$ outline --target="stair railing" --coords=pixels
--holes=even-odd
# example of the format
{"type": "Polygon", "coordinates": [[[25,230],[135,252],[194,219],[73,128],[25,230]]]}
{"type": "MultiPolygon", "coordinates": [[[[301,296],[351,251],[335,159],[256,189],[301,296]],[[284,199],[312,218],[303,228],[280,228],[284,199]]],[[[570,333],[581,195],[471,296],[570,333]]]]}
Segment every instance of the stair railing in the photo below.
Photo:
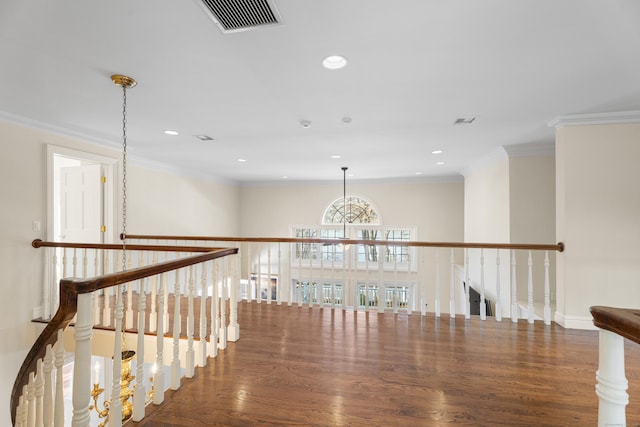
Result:
{"type": "MultiPolygon", "coordinates": [[[[182,365],[187,377],[194,377],[194,366],[204,366],[207,356],[216,356],[218,348],[226,348],[227,330],[230,340],[237,340],[239,336],[237,321],[237,257],[228,257],[239,253],[236,248],[213,248],[173,246],[127,245],[128,252],[145,251],[150,254],[159,251],[175,251],[188,255],[165,261],[90,278],[61,279],[59,283],[59,307],[30,350],[17,375],[11,395],[11,415],[14,426],[51,425],[63,427],[64,423],[64,405],[62,369],[65,357],[63,331],[74,320],[75,344],[72,397],[73,405],[72,426],[89,426],[92,392],[98,390],[97,380],[91,385],[91,347],[95,317],[103,310],[96,310],[95,299],[114,300],[113,354],[122,354],[134,336],[137,346],[137,381],[132,392],[133,420],[138,421],[144,417],[144,406],[149,402],[148,393],[144,388],[144,355],[150,329],[145,323],[146,313],[146,301],[148,297],[160,307],[154,315],[149,316],[153,323],[156,345],[154,358],[158,366],[164,367],[166,359],[171,356],[171,389],[179,387],[182,365]],[[134,330],[128,330],[124,319],[126,294],[134,296],[137,301],[135,312],[138,322],[134,330]],[[199,312],[198,357],[194,347],[195,301],[198,297],[201,303],[199,312]],[[180,299],[183,294],[187,296],[187,319],[180,315],[180,299]],[[220,317],[221,309],[229,304],[230,319],[220,317]],[[164,344],[169,338],[173,343],[173,352],[164,352],[164,344]],[[186,330],[187,350],[182,352],[179,343],[184,336],[186,330]],[[174,314],[168,311],[173,290],[174,314]],[[222,289],[222,295],[229,294],[228,301],[220,298],[218,289],[222,289]],[[113,294],[100,292],[116,289],[113,294]],[[224,329],[224,343],[220,338],[224,329]]],[[[121,394],[120,376],[114,374],[111,385],[111,398],[109,410],[109,426],[120,425],[123,415],[124,399],[112,398],[121,394]]],[[[76,249],[93,249],[107,252],[123,248],[118,245],[99,245],[63,244],[76,249]]],[[[161,404],[164,399],[164,386],[154,387],[153,404],[161,404]]],[[[164,369],[158,369],[153,378],[153,385],[164,385],[164,369]]],[[[122,357],[113,357],[113,373],[121,372],[122,357]]],[[[39,242],[36,247],[61,245],[53,242],[39,242]]],[[[139,252],[139,264],[143,264],[143,252],[139,252]]],[[[127,310],[134,304],[128,303],[127,310]]]]}

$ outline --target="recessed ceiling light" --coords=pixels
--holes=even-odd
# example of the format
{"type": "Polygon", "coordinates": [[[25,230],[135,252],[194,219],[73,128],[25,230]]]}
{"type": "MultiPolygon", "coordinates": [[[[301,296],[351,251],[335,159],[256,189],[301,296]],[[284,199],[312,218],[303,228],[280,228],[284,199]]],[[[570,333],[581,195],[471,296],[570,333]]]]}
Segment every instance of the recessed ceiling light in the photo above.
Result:
{"type": "Polygon", "coordinates": [[[165,130],[164,133],[168,135],[179,135],[179,132],[172,130],[165,130]]]}
{"type": "Polygon", "coordinates": [[[282,179],[288,179],[288,176],[284,175],[286,176],[282,176],[282,179]]]}
{"type": "Polygon", "coordinates": [[[331,158],[334,159],[339,159],[342,157],[339,155],[332,155],[331,158]]]}
{"type": "Polygon", "coordinates": [[[446,163],[444,162],[438,162],[435,164],[439,165],[443,165],[446,163]]]}
{"type": "Polygon", "coordinates": [[[420,172],[415,172],[415,175],[421,175],[424,173],[420,172]]]}
{"type": "Polygon", "coordinates": [[[207,135],[203,134],[199,135],[195,135],[195,137],[203,141],[212,141],[215,140],[211,137],[207,135]]]}
{"type": "Polygon", "coordinates": [[[352,118],[348,116],[346,116],[342,118],[342,122],[346,124],[348,124],[352,122],[352,118]]]}
{"type": "Polygon", "coordinates": [[[435,155],[438,154],[442,154],[443,152],[443,150],[435,150],[431,152],[431,153],[435,155]]]}
{"type": "Polygon", "coordinates": [[[301,126],[306,129],[311,127],[311,121],[307,120],[301,120],[300,123],[301,126]]]}
{"type": "Polygon", "coordinates": [[[325,58],[322,62],[324,67],[330,70],[334,70],[343,68],[347,65],[347,61],[345,57],[337,55],[333,55],[325,58]]]}
{"type": "Polygon", "coordinates": [[[246,162],[247,160],[243,158],[238,158],[237,161],[240,162],[246,162]]]}

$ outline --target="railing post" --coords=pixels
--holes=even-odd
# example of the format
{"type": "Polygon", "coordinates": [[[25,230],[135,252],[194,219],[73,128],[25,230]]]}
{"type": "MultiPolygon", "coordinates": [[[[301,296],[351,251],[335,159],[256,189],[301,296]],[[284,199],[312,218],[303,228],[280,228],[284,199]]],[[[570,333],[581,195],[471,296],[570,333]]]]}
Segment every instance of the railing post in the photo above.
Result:
{"type": "Polygon", "coordinates": [[[38,427],[42,427],[43,423],[44,407],[43,409],[44,401],[44,371],[44,364],[42,359],[39,359],[37,363],[37,368],[34,386],[35,386],[35,426],[38,427]]]}
{"type": "MultiPolygon", "coordinates": [[[[124,294],[124,286],[119,284],[116,288],[116,303],[115,326],[114,353],[112,373],[113,372],[111,397],[112,395],[112,400],[109,412],[109,427],[120,427],[122,424],[122,411],[123,407],[121,399],[115,397],[120,396],[121,386],[119,374],[122,368],[122,356],[124,335],[123,332],[123,326],[124,308],[123,304],[124,294]]],[[[87,388],[87,399],[90,397],[89,388],[87,388]]],[[[90,365],[87,369],[87,372],[90,372],[90,365]]],[[[74,384],[74,395],[76,389],[74,384]]]]}
{"type": "Polygon", "coordinates": [[[496,249],[496,291],[495,314],[495,321],[502,321],[502,314],[501,293],[501,288],[500,277],[501,273],[500,268],[500,249],[496,249]]]}
{"type": "Polygon", "coordinates": [[[518,318],[519,316],[518,312],[517,293],[517,287],[516,264],[516,259],[515,250],[512,250],[511,253],[511,318],[513,323],[518,322],[518,318]]]}
{"type": "Polygon", "coordinates": [[[64,381],[63,371],[65,351],[63,343],[63,329],[58,330],[57,339],[55,346],[55,357],[56,379],[55,405],[54,412],[54,427],[64,427],[65,422],[64,405],[63,385],[64,381]]]}
{"type": "Polygon", "coordinates": [[[626,421],[625,408],[628,403],[628,395],[626,392],[628,384],[625,376],[624,359],[624,338],[614,333],[607,330],[601,329],[599,333],[599,367],[596,375],[597,383],[595,389],[599,399],[598,422],[598,427],[626,426],[626,421]]]}
{"type": "Polygon", "coordinates": [[[44,373],[44,402],[43,423],[44,427],[52,427],[54,419],[53,404],[53,388],[52,377],[54,358],[52,346],[49,344],[46,348],[43,371],[44,373]]]}
{"type": "Polygon", "coordinates": [[[480,248],[480,268],[481,272],[480,289],[480,314],[481,320],[486,320],[486,314],[485,291],[485,285],[484,262],[484,248],[480,248]]]}
{"type": "Polygon", "coordinates": [[[139,282],[138,297],[138,320],[137,343],[136,383],[134,388],[133,401],[133,409],[132,418],[135,423],[143,419],[145,415],[146,391],[144,384],[144,354],[145,346],[144,342],[145,330],[146,302],[146,288],[145,283],[147,279],[141,279],[139,282]]]}
{"type": "Polygon", "coordinates": [[[195,362],[194,339],[195,322],[194,303],[195,286],[194,269],[193,265],[189,267],[188,292],[188,304],[187,327],[187,348],[185,358],[185,376],[188,378],[193,378],[195,374],[195,362]]]}
{"type": "Polygon", "coordinates": [[[456,314],[455,299],[455,273],[454,254],[453,247],[450,253],[450,318],[454,319],[456,314]]]}
{"type": "Polygon", "coordinates": [[[549,266],[550,266],[549,255],[548,251],[545,251],[545,257],[544,264],[545,270],[544,305],[544,321],[545,325],[550,325],[551,323],[550,293],[549,266]]]}
{"type": "Polygon", "coordinates": [[[528,253],[528,323],[532,324],[534,321],[535,314],[533,292],[533,264],[532,253],[530,250],[528,253]]]}
{"type": "MultiPolygon", "coordinates": [[[[436,257],[435,255],[436,263],[436,277],[435,300],[435,307],[434,305],[435,313],[435,317],[440,319],[441,313],[441,287],[440,264],[440,249],[436,247],[436,257]]],[[[426,309],[427,307],[426,298],[424,302],[423,313],[427,314],[426,313],[426,309]]]]}
{"type": "Polygon", "coordinates": [[[164,308],[167,303],[166,301],[167,297],[167,277],[168,273],[164,272],[162,275],[160,286],[162,289],[158,294],[158,310],[156,314],[157,318],[156,347],[156,371],[153,377],[154,388],[153,399],[153,403],[156,405],[163,403],[164,399],[164,347],[164,335],[165,331],[163,315],[164,317],[164,308]]]}
{"type": "Polygon", "coordinates": [[[171,368],[171,375],[170,388],[173,390],[178,390],[180,386],[181,370],[181,365],[179,357],[179,346],[181,326],[180,310],[181,292],[181,286],[179,278],[179,270],[176,269],[174,289],[174,305],[173,328],[173,348],[171,368]]]}
{"type": "Polygon", "coordinates": [[[209,356],[214,358],[217,357],[218,351],[218,332],[219,328],[218,311],[219,298],[218,297],[219,260],[214,260],[212,266],[212,284],[211,307],[210,333],[209,340],[210,343],[209,348],[209,356]]]}
{"type": "Polygon", "coordinates": [[[224,272],[222,275],[222,280],[220,298],[220,318],[218,344],[218,348],[222,350],[226,349],[227,345],[226,304],[227,306],[227,290],[228,286],[229,270],[228,257],[225,257],[224,261],[224,272]]]}
{"type": "Polygon", "coordinates": [[[200,305],[199,330],[199,340],[197,356],[198,355],[196,362],[198,366],[202,367],[206,366],[207,360],[207,344],[206,337],[207,317],[206,304],[208,299],[207,278],[207,267],[206,263],[201,263],[201,275],[200,282],[201,286],[200,305]]]}
{"type": "Polygon", "coordinates": [[[75,326],[75,350],[73,384],[73,406],[72,427],[88,427],[90,420],[89,408],[91,395],[91,342],[93,322],[92,321],[92,293],[84,293],[77,296],[77,320],[75,326]]]}

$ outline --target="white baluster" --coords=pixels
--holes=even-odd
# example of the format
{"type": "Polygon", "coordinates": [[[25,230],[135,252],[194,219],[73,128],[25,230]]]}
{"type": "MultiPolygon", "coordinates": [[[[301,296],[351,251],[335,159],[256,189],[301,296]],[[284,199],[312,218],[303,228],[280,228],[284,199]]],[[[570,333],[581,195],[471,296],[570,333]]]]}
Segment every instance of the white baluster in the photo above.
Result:
{"type": "Polygon", "coordinates": [[[528,253],[528,323],[533,324],[535,315],[534,310],[533,285],[533,266],[532,253],[530,250],[528,253]]]}
{"type": "Polygon", "coordinates": [[[146,298],[146,286],[147,278],[139,280],[138,311],[137,342],[136,358],[137,356],[136,371],[136,383],[134,387],[133,402],[133,411],[132,416],[134,423],[143,419],[145,415],[146,391],[144,383],[144,375],[145,345],[144,340],[145,336],[146,298]]]}
{"type": "Polygon", "coordinates": [[[486,320],[486,314],[485,291],[485,285],[484,262],[484,248],[481,248],[480,253],[481,280],[480,283],[480,314],[481,320],[486,320]]]}
{"type": "Polygon", "coordinates": [[[45,268],[46,276],[43,282],[43,289],[42,287],[43,294],[42,317],[44,319],[50,319],[51,313],[51,291],[55,285],[55,248],[45,248],[45,268]],[[51,265],[50,258],[53,255],[54,260],[53,265],[51,265]]]}
{"type": "Polygon", "coordinates": [[[188,378],[193,378],[195,374],[195,362],[194,339],[195,320],[194,305],[195,284],[194,271],[194,267],[192,264],[189,268],[188,304],[187,327],[187,348],[185,358],[185,376],[188,378]]]}
{"type": "Polygon", "coordinates": [[[43,423],[44,427],[52,427],[54,422],[53,399],[53,390],[52,375],[54,364],[54,358],[52,346],[49,344],[46,348],[43,371],[44,373],[44,402],[43,423]]]}
{"type": "MultiPolygon", "coordinates": [[[[117,285],[115,293],[116,303],[115,316],[115,332],[112,371],[114,374],[112,379],[111,390],[112,401],[109,412],[109,427],[120,427],[122,423],[122,404],[121,399],[115,397],[120,396],[120,378],[117,373],[121,372],[122,363],[123,339],[123,331],[122,333],[124,310],[123,302],[124,296],[124,285],[117,285]]],[[[87,390],[87,396],[90,396],[87,390]]]]}
{"type": "Polygon", "coordinates": [[[83,248],[82,255],[82,271],[83,269],[82,277],[84,278],[88,277],[88,262],[87,249],[85,248],[83,248]]]}
{"type": "MultiPolygon", "coordinates": [[[[212,260],[212,286],[210,322],[209,351],[209,356],[213,358],[217,357],[218,351],[218,333],[219,329],[218,308],[219,301],[218,294],[219,260],[212,260]]],[[[249,272],[249,283],[251,280],[249,272]]],[[[251,299],[251,294],[249,294],[249,298],[251,299]]]]}
{"type": "MultiPolygon", "coordinates": [[[[303,248],[303,243],[298,243],[295,245],[300,245],[301,251],[295,255],[299,256],[298,257],[298,268],[297,277],[298,275],[297,282],[297,291],[298,295],[297,297],[298,303],[298,307],[302,307],[303,303],[303,294],[302,289],[303,285],[301,275],[302,277],[302,259],[304,251],[303,248]]],[[[345,262],[343,262],[343,273],[344,269],[345,262]]]]}
{"type": "MultiPolygon", "coordinates": [[[[436,247],[435,252],[435,271],[436,275],[435,284],[435,302],[434,306],[435,312],[435,317],[440,319],[441,313],[441,287],[440,262],[439,260],[440,256],[440,249],[436,247]]],[[[423,302],[422,313],[424,316],[426,313],[426,302],[423,302]]]]}
{"type": "MultiPolygon", "coordinates": [[[[380,245],[379,244],[377,257],[378,265],[378,313],[384,313],[386,306],[386,293],[384,287],[384,254],[386,250],[386,246],[380,245]]],[[[346,256],[345,261],[346,263],[346,256]]]]}
{"type": "Polygon", "coordinates": [[[464,291],[465,295],[465,318],[469,320],[471,315],[470,288],[471,284],[469,266],[469,252],[467,247],[464,250],[465,261],[464,268],[464,273],[465,287],[464,291]]]}
{"type": "MultiPolygon", "coordinates": [[[[105,288],[103,291],[103,303],[102,318],[102,322],[103,326],[110,326],[112,322],[111,319],[112,310],[111,312],[110,302],[111,288],[105,288]]],[[[108,249],[105,253],[105,265],[107,269],[110,264],[110,252],[108,249]]]]}
{"type": "Polygon", "coordinates": [[[43,363],[44,363],[42,359],[38,359],[37,364],[37,368],[34,386],[35,400],[35,427],[43,427],[44,403],[44,380],[43,363]]]}
{"type": "Polygon", "coordinates": [[[624,349],[624,338],[607,330],[600,330],[599,335],[599,366],[596,375],[597,383],[595,389],[599,399],[598,422],[598,427],[619,426],[626,426],[626,419],[625,408],[628,403],[628,395],[626,392],[628,384],[625,374],[624,349]]]}
{"type": "Polygon", "coordinates": [[[548,251],[545,251],[545,258],[544,262],[545,274],[544,297],[544,321],[545,325],[550,325],[551,323],[550,293],[550,283],[549,268],[550,264],[549,259],[549,255],[548,251]]]}
{"type": "MultiPolygon", "coordinates": [[[[262,265],[261,261],[262,249],[262,244],[258,242],[258,256],[257,263],[256,286],[256,295],[257,301],[260,305],[262,302],[262,291],[261,287],[262,275],[262,269],[261,271],[262,265]]],[[[224,283],[222,286],[224,287],[224,283]]]]}
{"type": "Polygon", "coordinates": [[[27,405],[25,400],[26,388],[26,384],[23,388],[23,392],[19,398],[19,403],[16,412],[16,427],[25,427],[27,422],[26,418],[27,416],[27,405]]]}
{"type": "Polygon", "coordinates": [[[126,312],[125,319],[126,329],[132,329],[134,324],[133,307],[133,283],[126,284],[127,292],[126,312]]]}
{"type": "Polygon", "coordinates": [[[67,248],[62,248],[62,278],[66,278],[68,277],[67,270],[67,248]]]}
{"type": "Polygon", "coordinates": [[[172,390],[176,390],[180,388],[181,366],[179,356],[179,345],[181,325],[180,316],[180,301],[181,297],[179,275],[179,270],[176,270],[175,276],[174,293],[174,306],[173,329],[173,355],[171,367],[171,380],[170,387],[172,390]]]}
{"type": "MultiPolygon", "coordinates": [[[[164,300],[165,301],[163,310],[160,312],[162,317],[161,317],[163,324],[163,330],[168,332],[169,326],[169,305],[168,303],[169,299],[169,295],[168,280],[165,276],[162,283],[163,285],[162,291],[165,297],[164,300]]],[[[165,261],[169,258],[165,251],[165,261]]]]}
{"type": "MultiPolygon", "coordinates": [[[[271,245],[269,242],[267,245],[267,304],[271,304],[272,300],[271,283],[271,245]]],[[[230,297],[233,292],[233,289],[230,289],[230,297]]]]}
{"type": "Polygon", "coordinates": [[[78,277],[77,268],[77,249],[75,248],[73,248],[72,267],[73,277],[78,277]]]}
{"type": "Polygon", "coordinates": [[[501,289],[500,276],[501,275],[500,268],[500,250],[496,248],[496,292],[495,313],[495,317],[496,321],[501,321],[502,319],[501,289]]]}
{"type": "MultiPolygon", "coordinates": [[[[284,276],[284,269],[282,263],[281,245],[279,241],[277,244],[278,272],[277,274],[276,291],[276,298],[278,305],[281,305],[283,298],[283,293],[284,289],[283,286],[285,282],[282,280],[284,276]]],[[[240,280],[240,270],[238,267],[238,275],[240,280]]],[[[240,299],[238,297],[238,302],[240,299]]]]}
{"type": "MultiPolygon", "coordinates": [[[[226,258],[233,258],[229,260],[230,268],[230,276],[229,301],[230,313],[229,324],[227,327],[228,335],[227,339],[232,342],[238,341],[240,333],[240,328],[238,323],[237,302],[237,292],[239,284],[238,269],[236,264],[238,261],[237,255],[226,258]]],[[[270,279],[269,281],[269,287],[270,285],[270,279]]]]}
{"type": "Polygon", "coordinates": [[[35,427],[35,416],[36,412],[35,401],[35,375],[34,371],[29,373],[28,382],[26,388],[27,415],[26,421],[28,427],[35,427]]]}
{"type": "MultiPolygon", "coordinates": [[[[158,275],[154,275],[151,280],[151,290],[150,301],[151,303],[149,319],[149,332],[156,332],[157,328],[157,313],[156,304],[158,289],[158,283],[159,277],[158,275]]],[[[155,265],[158,261],[157,252],[154,251],[152,257],[152,264],[155,265]]]]}
{"type": "Polygon", "coordinates": [[[199,340],[197,356],[198,355],[196,362],[198,366],[202,367],[206,366],[207,360],[207,347],[206,334],[207,318],[206,305],[208,297],[207,280],[207,268],[206,263],[199,264],[201,268],[200,293],[200,306],[199,329],[199,340]]]}
{"type": "Polygon", "coordinates": [[[456,314],[455,299],[455,273],[454,254],[453,247],[450,253],[450,317],[454,319],[456,314]]]}
{"type": "MultiPolygon", "coordinates": [[[[73,383],[73,406],[72,427],[84,427],[88,426],[90,420],[89,413],[89,409],[91,394],[91,344],[92,328],[93,324],[92,319],[92,303],[93,293],[79,294],[77,298],[77,318],[75,326],[75,349],[73,383]]],[[[119,370],[114,370],[114,372],[119,372],[119,370]]]]}
{"type": "Polygon", "coordinates": [[[223,260],[224,266],[224,272],[222,275],[222,280],[220,300],[220,318],[219,337],[218,348],[224,350],[227,346],[227,332],[226,321],[227,289],[229,274],[229,257],[225,257],[223,260]]]}
{"type": "Polygon", "coordinates": [[[515,250],[512,250],[511,253],[511,312],[511,318],[513,323],[518,322],[518,318],[519,316],[518,312],[517,293],[517,286],[516,265],[516,261],[515,250]]]}
{"type": "Polygon", "coordinates": [[[65,351],[63,343],[63,329],[58,330],[57,339],[55,346],[55,361],[56,375],[54,419],[54,427],[64,427],[65,423],[64,402],[63,388],[64,384],[64,378],[63,371],[65,351]]]}
{"type": "Polygon", "coordinates": [[[154,390],[153,397],[153,402],[156,406],[164,402],[164,388],[164,356],[163,352],[164,346],[164,340],[165,326],[164,317],[165,307],[167,304],[167,279],[168,273],[164,272],[161,277],[161,284],[162,290],[159,292],[158,299],[159,308],[156,314],[157,318],[156,347],[156,365],[157,369],[153,377],[154,390]]]}

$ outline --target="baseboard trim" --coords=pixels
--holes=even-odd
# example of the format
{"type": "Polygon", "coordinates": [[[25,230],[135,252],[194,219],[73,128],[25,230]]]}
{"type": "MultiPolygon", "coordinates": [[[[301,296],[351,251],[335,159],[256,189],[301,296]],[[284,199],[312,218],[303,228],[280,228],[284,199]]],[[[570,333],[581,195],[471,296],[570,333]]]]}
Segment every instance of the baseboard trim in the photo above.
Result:
{"type": "Polygon", "coordinates": [[[562,314],[564,313],[556,312],[554,314],[554,321],[558,324],[564,328],[569,329],[592,330],[599,330],[593,323],[593,319],[591,317],[579,316],[569,316],[562,314]]]}

